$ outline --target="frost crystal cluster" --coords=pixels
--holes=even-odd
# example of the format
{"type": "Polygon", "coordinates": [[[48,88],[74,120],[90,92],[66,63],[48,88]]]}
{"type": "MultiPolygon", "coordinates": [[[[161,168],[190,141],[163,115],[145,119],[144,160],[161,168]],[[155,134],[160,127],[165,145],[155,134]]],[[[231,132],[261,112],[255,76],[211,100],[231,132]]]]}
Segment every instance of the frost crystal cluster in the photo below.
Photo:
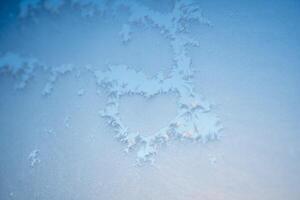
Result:
{"type": "MultiPolygon", "coordinates": [[[[212,140],[218,139],[221,126],[216,116],[211,110],[209,103],[204,100],[200,95],[195,93],[193,86],[193,77],[194,71],[191,65],[191,58],[188,54],[187,48],[191,46],[196,46],[200,44],[188,34],[187,24],[192,21],[197,21],[205,24],[209,26],[210,22],[203,17],[200,9],[194,1],[188,0],[175,1],[172,11],[165,13],[155,11],[143,5],[137,1],[115,0],[117,1],[77,0],[71,0],[67,1],[57,0],[23,0],[20,5],[20,17],[23,18],[34,16],[36,9],[44,9],[54,13],[59,12],[64,6],[69,5],[81,8],[82,17],[92,17],[95,13],[108,12],[117,14],[119,7],[128,8],[130,15],[127,22],[123,24],[120,32],[123,42],[126,43],[133,39],[131,38],[132,26],[138,23],[148,27],[158,28],[160,32],[170,43],[172,48],[174,65],[170,67],[170,73],[166,76],[159,73],[153,78],[149,78],[141,71],[137,71],[129,66],[123,64],[117,65],[109,65],[107,71],[97,70],[92,70],[96,78],[97,85],[105,89],[109,96],[107,104],[101,115],[106,118],[109,124],[114,128],[115,134],[118,139],[126,144],[126,152],[136,148],[138,163],[148,162],[152,162],[155,154],[157,154],[159,147],[173,139],[188,139],[206,142],[212,140]],[[178,97],[177,104],[177,116],[165,127],[156,132],[146,136],[138,132],[130,132],[128,127],[123,122],[120,117],[119,108],[120,98],[125,95],[137,94],[147,98],[166,93],[174,93],[178,97]]],[[[13,74],[20,73],[21,77],[21,86],[24,86],[26,82],[29,78],[35,66],[44,66],[34,58],[26,58],[13,54],[3,54],[0,60],[0,68],[7,70],[13,74]]],[[[55,80],[58,74],[62,74],[72,70],[72,66],[67,65],[62,67],[50,69],[52,74],[51,79],[44,89],[43,94],[50,94],[55,80]]]]}

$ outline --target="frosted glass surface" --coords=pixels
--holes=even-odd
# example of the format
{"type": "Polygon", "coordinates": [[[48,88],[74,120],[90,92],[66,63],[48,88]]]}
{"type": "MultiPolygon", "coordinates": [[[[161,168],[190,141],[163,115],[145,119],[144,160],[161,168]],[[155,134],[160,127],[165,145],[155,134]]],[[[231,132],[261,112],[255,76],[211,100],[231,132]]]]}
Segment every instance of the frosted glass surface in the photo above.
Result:
{"type": "Polygon", "coordinates": [[[291,0],[283,1],[219,1],[173,0],[158,1],[150,0],[133,1],[119,0],[21,0],[19,1],[0,1],[0,200],[58,199],[122,199],[223,200],[227,199],[236,200],[279,200],[283,199],[296,200],[300,199],[300,136],[298,120],[300,116],[299,102],[300,98],[300,2],[291,0]]]}

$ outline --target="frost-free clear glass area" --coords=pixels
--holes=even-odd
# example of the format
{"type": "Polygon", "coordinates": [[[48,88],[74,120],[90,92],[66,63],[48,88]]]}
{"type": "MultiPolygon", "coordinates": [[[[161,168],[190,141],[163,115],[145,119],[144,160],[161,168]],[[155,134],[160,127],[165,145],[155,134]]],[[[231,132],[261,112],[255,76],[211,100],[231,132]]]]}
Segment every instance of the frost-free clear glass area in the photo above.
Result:
{"type": "Polygon", "coordinates": [[[63,199],[117,199],[228,200],[279,200],[283,199],[296,200],[300,198],[300,135],[299,127],[300,109],[298,103],[300,99],[300,2],[292,0],[282,1],[248,1],[152,0],[20,0],[18,1],[0,1],[0,200],[63,199]]]}

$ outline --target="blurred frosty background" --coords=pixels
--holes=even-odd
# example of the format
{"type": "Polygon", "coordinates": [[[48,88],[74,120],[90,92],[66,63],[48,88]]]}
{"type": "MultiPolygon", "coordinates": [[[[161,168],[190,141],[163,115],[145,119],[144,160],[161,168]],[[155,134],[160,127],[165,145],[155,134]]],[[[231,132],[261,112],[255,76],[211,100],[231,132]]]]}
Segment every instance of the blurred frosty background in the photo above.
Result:
{"type": "MultiPolygon", "coordinates": [[[[97,10],[93,8],[103,8],[103,1],[68,1],[62,5],[59,1],[0,1],[0,92],[0,199],[130,199],[229,200],[252,199],[271,200],[281,199],[296,200],[300,198],[300,127],[299,123],[300,111],[300,2],[295,0],[279,1],[180,1],[184,4],[200,6],[203,17],[200,21],[192,20],[181,22],[187,30],[186,35],[197,40],[199,44],[185,47],[186,53],[190,55],[194,90],[211,104],[212,111],[220,120],[224,128],[219,135],[209,135],[211,142],[203,143],[203,136],[185,132],[176,139],[163,143],[155,155],[155,161],[141,165],[137,164],[140,147],[126,150],[132,139],[125,136],[125,142],[117,138],[114,129],[100,113],[111,100],[110,93],[97,84],[95,70],[105,71],[109,65],[126,65],[142,73],[148,78],[158,77],[158,71],[163,78],[168,78],[173,65],[180,61],[174,59],[174,40],[158,26],[146,26],[152,15],[141,22],[128,23],[132,15],[141,16],[148,10],[129,10],[136,5],[133,1],[127,1],[112,13],[110,9],[97,10]],[[28,67],[30,63],[37,64],[36,68],[28,67]],[[21,61],[26,57],[26,65],[21,61]]],[[[119,116],[130,132],[141,133],[138,139],[148,138],[170,123],[178,114],[178,94],[171,92],[148,97],[138,94],[124,95],[118,101],[119,116]]],[[[179,1],[166,0],[162,1],[140,0],[138,4],[161,17],[173,12],[179,1]]],[[[104,5],[112,8],[115,1],[109,1],[104,5]]],[[[160,18],[156,19],[158,24],[166,22],[160,18]]],[[[151,93],[153,88],[148,88],[145,93],[151,93]]],[[[122,78],[132,79],[125,73],[122,78]]],[[[147,149],[145,156],[154,150],[147,149]]]]}

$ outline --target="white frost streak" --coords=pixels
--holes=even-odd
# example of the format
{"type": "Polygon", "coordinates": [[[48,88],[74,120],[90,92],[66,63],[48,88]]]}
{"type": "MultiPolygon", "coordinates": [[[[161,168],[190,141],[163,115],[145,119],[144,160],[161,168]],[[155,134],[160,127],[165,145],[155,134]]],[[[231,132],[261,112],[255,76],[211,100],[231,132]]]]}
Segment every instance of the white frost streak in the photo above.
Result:
{"type": "Polygon", "coordinates": [[[42,92],[42,94],[46,96],[47,95],[51,94],[53,87],[54,84],[58,78],[60,76],[72,71],[74,67],[70,64],[65,64],[58,67],[53,67],[47,66],[41,62],[37,59],[27,56],[25,56],[13,53],[6,53],[0,56],[0,73],[7,73],[12,75],[16,78],[17,78],[18,83],[14,86],[18,89],[21,89],[25,87],[28,81],[33,75],[34,69],[35,71],[38,67],[39,68],[49,71],[51,75],[42,92]]]}
{"type": "Polygon", "coordinates": [[[27,82],[30,78],[32,75],[32,73],[37,66],[41,65],[38,61],[38,60],[31,57],[25,57],[12,53],[7,53],[1,56],[0,57],[0,72],[7,72],[20,79],[18,83],[16,84],[16,88],[24,88],[27,82]]]}
{"type": "MultiPolygon", "coordinates": [[[[117,15],[118,8],[126,6],[130,13],[129,19],[122,27],[120,32],[123,42],[129,42],[131,39],[131,26],[137,23],[142,24],[146,26],[159,28],[161,33],[170,41],[172,47],[173,53],[174,66],[170,66],[171,71],[166,78],[159,75],[149,80],[143,72],[133,70],[125,65],[121,65],[109,66],[109,70],[105,71],[93,71],[96,77],[98,85],[106,89],[110,95],[105,109],[100,113],[115,130],[116,136],[119,140],[127,144],[126,152],[136,147],[138,151],[137,156],[138,163],[153,161],[153,157],[157,152],[159,147],[174,138],[198,140],[205,142],[212,140],[218,139],[221,126],[218,119],[210,109],[210,105],[199,95],[194,92],[192,81],[194,72],[191,66],[191,58],[188,54],[187,47],[192,46],[197,46],[199,42],[188,36],[186,24],[193,20],[209,25],[211,23],[203,17],[197,4],[190,0],[186,0],[176,1],[172,12],[166,13],[157,12],[134,1],[117,0],[108,4],[108,1],[85,0],[72,0],[67,2],[81,8],[84,16],[93,16],[95,12],[109,12],[117,15]],[[119,100],[123,95],[138,94],[148,98],[158,94],[165,94],[171,92],[178,94],[178,115],[165,127],[150,136],[145,136],[137,132],[128,132],[129,128],[121,121],[119,114],[119,100]]],[[[30,1],[22,1],[20,10],[21,10],[20,16],[25,17],[29,15],[31,10],[41,8],[47,9],[51,12],[58,12],[66,2],[61,0],[34,0],[30,1]]],[[[32,71],[37,61],[33,59],[23,60],[8,54],[0,59],[0,70],[4,65],[14,74],[21,70],[25,70],[32,71]]],[[[52,75],[50,80],[44,91],[44,94],[49,94],[53,88],[53,84],[59,74],[63,74],[72,70],[72,66],[63,66],[65,67],[52,69],[52,75]]],[[[29,79],[25,77],[25,82],[29,79]]]]}

